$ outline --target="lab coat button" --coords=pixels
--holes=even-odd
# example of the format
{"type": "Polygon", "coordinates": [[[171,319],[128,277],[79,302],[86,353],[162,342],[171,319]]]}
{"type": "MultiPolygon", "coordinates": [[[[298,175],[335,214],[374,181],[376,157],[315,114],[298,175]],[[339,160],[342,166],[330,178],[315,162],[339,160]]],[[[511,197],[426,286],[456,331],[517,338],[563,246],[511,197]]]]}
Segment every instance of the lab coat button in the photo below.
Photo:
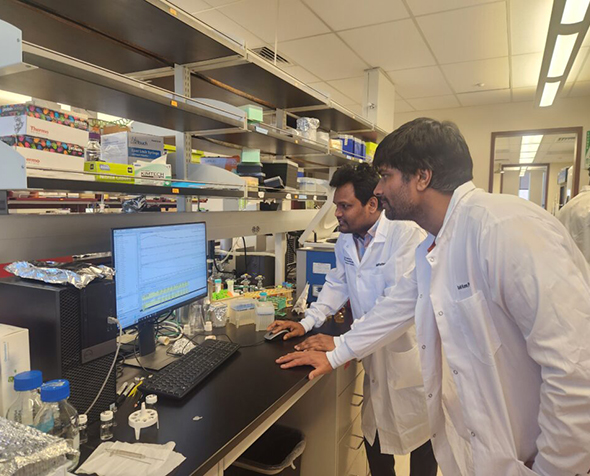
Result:
{"type": "Polygon", "coordinates": [[[453,372],[456,376],[458,373],[458,371],[457,370],[453,370],[453,372]]]}
{"type": "Polygon", "coordinates": [[[476,435],[472,430],[471,435],[473,437],[477,436],[476,435]]]}
{"type": "Polygon", "coordinates": [[[444,312],[443,314],[443,311],[439,311],[438,314],[439,316],[443,316],[444,312]]]}
{"type": "Polygon", "coordinates": [[[423,296],[423,294],[420,294],[419,297],[421,300],[423,296]]]}
{"type": "Polygon", "coordinates": [[[372,383],[374,384],[376,382],[375,379],[372,379],[371,382],[372,383]]]}
{"type": "Polygon", "coordinates": [[[423,350],[427,348],[426,347],[425,345],[422,345],[422,348],[423,350]]]}
{"type": "Polygon", "coordinates": [[[436,258],[432,257],[428,259],[430,260],[429,261],[432,263],[436,260],[434,259],[436,258]]]}
{"type": "Polygon", "coordinates": [[[432,438],[435,438],[436,437],[436,433],[432,435],[432,438]]]}
{"type": "Polygon", "coordinates": [[[432,398],[432,396],[434,395],[430,394],[429,393],[428,398],[432,398]]]}

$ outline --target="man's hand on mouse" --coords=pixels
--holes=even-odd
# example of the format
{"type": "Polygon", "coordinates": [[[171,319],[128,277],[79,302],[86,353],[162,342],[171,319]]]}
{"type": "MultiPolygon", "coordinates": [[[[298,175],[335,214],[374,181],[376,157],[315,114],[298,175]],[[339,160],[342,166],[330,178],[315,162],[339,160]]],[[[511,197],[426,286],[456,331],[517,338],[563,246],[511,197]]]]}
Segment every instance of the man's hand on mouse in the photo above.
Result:
{"type": "Polygon", "coordinates": [[[328,335],[322,334],[318,334],[308,338],[303,342],[299,344],[294,347],[297,351],[322,351],[327,352],[331,351],[335,349],[334,337],[328,335]]]}
{"type": "Polygon", "coordinates": [[[305,334],[305,330],[303,326],[299,323],[293,321],[283,320],[277,320],[267,327],[267,331],[269,331],[275,334],[282,330],[286,330],[290,332],[284,334],[283,339],[286,340],[296,337],[302,336],[305,334]]]}

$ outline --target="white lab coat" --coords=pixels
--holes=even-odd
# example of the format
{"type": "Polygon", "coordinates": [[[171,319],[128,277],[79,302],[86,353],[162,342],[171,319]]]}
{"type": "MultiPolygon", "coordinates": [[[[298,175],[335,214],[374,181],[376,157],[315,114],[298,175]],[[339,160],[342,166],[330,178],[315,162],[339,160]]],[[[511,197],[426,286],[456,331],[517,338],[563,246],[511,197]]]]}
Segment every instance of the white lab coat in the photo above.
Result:
{"type": "Polygon", "coordinates": [[[557,217],[563,224],[570,233],[575,242],[582,252],[586,260],[590,263],[590,184],[583,187],[579,194],[571,200],[558,212],[557,217]]]}
{"type": "Polygon", "coordinates": [[[361,358],[406,329],[414,314],[435,456],[444,475],[457,476],[568,476],[587,474],[590,466],[590,268],[568,233],[558,221],[538,206],[512,196],[487,194],[468,182],[455,191],[434,249],[427,251],[434,239],[430,235],[416,251],[416,270],[387,291],[371,312],[355,324],[354,331],[331,354],[331,361],[338,365],[352,358],[361,358]],[[418,284],[417,306],[412,306],[418,284]],[[533,471],[524,464],[533,460],[533,471]]]}
{"type": "MultiPolygon", "coordinates": [[[[364,390],[364,401],[362,411],[362,430],[370,444],[373,445],[378,430],[381,450],[385,454],[406,454],[425,443],[430,437],[424,392],[420,370],[419,354],[415,339],[415,329],[412,327],[394,341],[362,360],[365,371],[364,390]]],[[[412,222],[391,222],[382,214],[374,236],[360,262],[352,234],[341,234],[335,246],[336,266],[328,275],[317,301],[311,305],[301,323],[307,331],[324,323],[327,316],[335,313],[350,299],[353,317],[357,319],[369,312],[386,288],[392,286],[403,277],[404,273],[413,268],[415,249],[426,236],[424,231],[412,222]]],[[[335,345],[340,341],[336,337],[335,345]]]]}

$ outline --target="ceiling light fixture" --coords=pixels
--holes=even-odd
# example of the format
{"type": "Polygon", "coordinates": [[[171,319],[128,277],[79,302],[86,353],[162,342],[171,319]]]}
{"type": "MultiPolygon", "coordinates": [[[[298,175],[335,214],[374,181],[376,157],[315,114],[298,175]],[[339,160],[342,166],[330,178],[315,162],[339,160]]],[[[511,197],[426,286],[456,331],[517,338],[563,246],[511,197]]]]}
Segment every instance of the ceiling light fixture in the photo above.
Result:
{"type": "Polygon", "coordinates": [[[553,104],[558,93],[564,85],[571,70],[590,25],[590,0],[554,0],[553,5],[537,90],[536,101],[539,107],[547,107],[553,104]]]}
{"type": "Polygon", "coordinates": [[[590,4],[590,0],[568,0],[565,5],[561,21],[561,23],[565,25],[574,24],[581,22],[584,20],[590,4]]]}
{"type": "Polygon", "coordinates": [[[537,153],[543,139],[543,135],[527,135],[522,137],[521,144],[519,159],[519,163],[524,164],[529,164],[534,162],[537,153]]]}

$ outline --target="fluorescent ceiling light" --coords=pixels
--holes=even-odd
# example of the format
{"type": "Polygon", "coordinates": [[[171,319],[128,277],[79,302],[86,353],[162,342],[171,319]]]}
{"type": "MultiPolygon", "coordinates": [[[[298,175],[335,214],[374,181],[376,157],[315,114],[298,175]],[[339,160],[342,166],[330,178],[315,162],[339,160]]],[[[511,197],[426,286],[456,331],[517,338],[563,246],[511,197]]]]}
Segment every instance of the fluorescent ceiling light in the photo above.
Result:
{"type": "Polygon", "coordinates": [[[557,78],[563,76],[568,63],[572,54],[573,49],[579,34],[579,32],[567,35],[557,35],[555,46],[550,64],[548,75],[549,78],[557,78]]]}
{"type": "Polygon", "coordinates": [[[539,106],[542,107],[547,107],[552,105],[555,99],[558,90],[561,82],[548,82],[545,83],[539,106]]]}
{"type": "Polygon", "coordinates": [[[583,21],[588,10],[590,4],[590,0],[567,0],[564,9],[563,15],[561,21],[562,24],[573,24],[578,23],[583,21]]]}
{"type": "Polygon", "coordinates": [[[542,134],[538,135],[526,135],[522,137],[522,141],[521,144],[524,145],[535,144],[539,144],[542,142],[543,136],[542,134]]]}
{"type": "Polygon", "coordinates": [[[519,159],[519,163],[524,164],[528,164],[533,163],[543,138],[543,135],[527,135],[522,137],[521,144],[520,154],[519,159]]]}
{"type": "Polygon", "coordinates": [[[519,161],[522,164],[528,164],[533,163],[534,159],[534,157],[532,158],[525,158],[521,157],[519,161]]]}

